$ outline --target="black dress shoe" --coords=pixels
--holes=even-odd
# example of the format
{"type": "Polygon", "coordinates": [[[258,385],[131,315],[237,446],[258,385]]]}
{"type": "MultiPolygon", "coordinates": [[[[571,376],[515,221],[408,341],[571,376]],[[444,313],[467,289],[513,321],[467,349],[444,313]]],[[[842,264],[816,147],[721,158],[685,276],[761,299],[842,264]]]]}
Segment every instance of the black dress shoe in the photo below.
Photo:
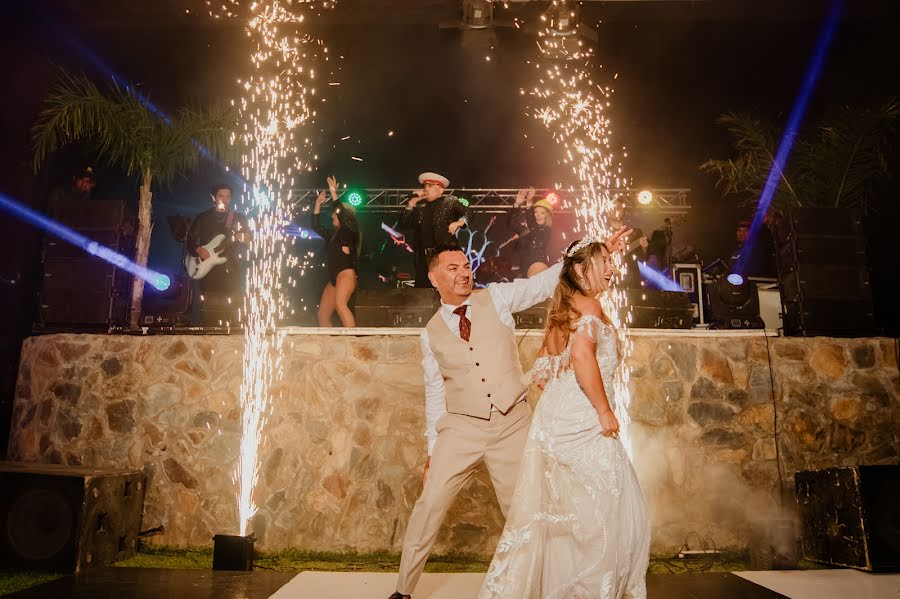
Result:
{"type": "Polygon", "coordinates": [[[411,595],[403,595],[399,592],[395,592],[387,599],[411,599],[411,595]]]}

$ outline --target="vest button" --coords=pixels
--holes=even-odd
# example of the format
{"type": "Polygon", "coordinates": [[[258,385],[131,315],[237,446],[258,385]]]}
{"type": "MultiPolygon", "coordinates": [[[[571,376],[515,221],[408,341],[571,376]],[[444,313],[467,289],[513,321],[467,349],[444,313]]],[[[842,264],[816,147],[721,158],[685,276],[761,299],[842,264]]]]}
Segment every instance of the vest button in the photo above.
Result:
{"type": "Polygon", "coordinates": [[[481,379],[482,382],[486,382],[486,379],[484,378],[481,379]]]}
{"type": "Polygon", "coordinates": [[[472,347],[468,348],[471,350],[469,351],[474,351],[474,348],[472,347]]]}
{"type": "Polygon", "coordinates": [[[480,363],[476,362],[476,367],[481,365],[480,364],[480,363]]]}
{"type": "Polygon", "coordinates": [[[487,394],[487,397],[490,398],[491,396],[491,394],[487,394]]]}

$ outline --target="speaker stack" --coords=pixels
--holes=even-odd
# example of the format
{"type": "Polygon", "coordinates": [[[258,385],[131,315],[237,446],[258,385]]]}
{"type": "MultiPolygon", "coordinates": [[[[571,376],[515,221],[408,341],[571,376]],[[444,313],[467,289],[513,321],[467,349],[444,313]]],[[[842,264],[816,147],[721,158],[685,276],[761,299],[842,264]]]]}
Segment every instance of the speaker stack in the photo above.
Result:
{"type": "MultiPolygon", "coordinates": [[[[39,324],[47,327],[62,326],[101,328],[126,323],[130,292],[130,274],[99,258],[87,254],[83,249],[48,235],[43,243],[43,278],[40,296],[39,324]]],[[[55,220],[103,246],[122,253],[130,253],[121,231],[126,212],[124,202],[116,200],[89,200],[85,201],[55,201],[49,207],[50,216],[55,220]]]]}
{"type": "Polygon", "coordinates": [[[876,330],[865,248],[866,243],[860,216],[857,210],[829,208],[794,208],[776,224],[777,262],[782,291],[785,334],[799,336],[853,336],[873,334],[876,330]]]}
{"type": "Polygon", "coordinates": [[[54,465],[24,464],[0,462],[0,563],[28,570],[47,570],[76,573],[86,568],[110,564],[132,556],[135,551],[142,515],[146,478],[142,471],[102,470],[54,465]]]}

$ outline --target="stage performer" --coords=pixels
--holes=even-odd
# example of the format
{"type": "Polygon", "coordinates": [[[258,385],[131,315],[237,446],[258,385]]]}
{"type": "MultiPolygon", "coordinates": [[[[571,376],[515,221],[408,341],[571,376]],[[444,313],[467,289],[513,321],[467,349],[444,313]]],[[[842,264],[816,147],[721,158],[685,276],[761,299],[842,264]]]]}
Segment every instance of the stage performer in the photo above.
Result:
{"type": "Polygon", "coordinates": [[[518,192],[513,209],[509,214],[509,226],[515,232],[518,239],[516,244],[517,250],[517,260],[520,275],[530,277],[549,268],[549,247],[552,235],[552,219],[554,204],[546,198],[531,203],[536,191],[533,187],[527,190],[523,189],[518,192]]]}
{"type": "Polygon", "coordinates": [[[191,224],[186,240],[187,250],[191,255],[207,261],[211,256],[211,251],[217,252],[228,259],[223,264],[215,266],[199,281],[201,321],[205,325],[221,325],[236,324],[238,308],[242,305],[242,283],[239,246],[250,244],[250,230],[245,216],[230,208],[232,197],[232,188],[226,184],[217,184],[212,187],[209,195],[213,206],[208,210],[199,214],[191,224]],[[220,234],[225,236],[224,243],[216,248],[204,247],[220,234]]]}
{"type": "Polygon", "coordinates": [[[551,302],[542,348],[531,372],[535,382],[544,388],[527,436],[521,467],[504,531],[477,599],[545,599],[551,597],[600,597],[612,599],[645,599],[651,528],[646,506],[634,469],[619,436],[614,378],[621,361],[618,335],[598,299],[609,287],[614,268],[609,250],[597,238],[586,238],[569,245],[563,261],[562,272],[551,302]]]}
{"type": "Polygon", "coordinates": [[[326,241],[326,262],[329,275],[329,280],[322,292],[317,313],[318,322],[320,327],[330,327],[333,315],[336,311],[343,327],[355,327],[355,318],[348,305],[350,299],[357,287],[357,277],[358,259],[361,252],[361,237],[359,225],[353,207],[338,200],[337,181],[332,177],[328,177],[327,181],[334,208],[331,216],[332,228],[321,225],[319,214],[327,196],[323,190],[318,196],[311,217],[311,228],[326,241]]]}
{"type": "MultiPolygon", "coordinates": [[[[443,194],[450,182],[447,178],[437,173],[427,172],[419,175],[419,183],[423,186],[421,190],[417,190],[409,202],[398,227],[412,232],[415,269],[415,287],[428,288],[432,287],[428,274],[428,255],[435,246],[455,243],[455,236],[458,230],[467,226],[469,211],[455,196],[443,194]]],[[[405,242],[405,238],[401,238],[396,241],[401,244],[405,242]]]]}
{"type": "MultiPolygon", "coordinates": [[[[531,418],[531,410],[525,401],[527,386],[518,355],[513,314],[550,298],[563,266],[559,264],[531,278],[487,285],[486,289],[473,292],[473,279],[469,260],[457,245],[443,245],[435,248],[428,261],[429,278],[440,294],[442,306],[421,333],[426,395],[426,435],[428,454],[425,465],[424,488],[415,505],[406,528],[396,592],[389,599],[409,598],[422,572],[446,513],[463,484],[470,479],[479,463],[485,461],[502,512],[505,516],[509,507],[531,418]]],[[[618,247],[628,231],[620,230],[610,242],[618,247]]]]}

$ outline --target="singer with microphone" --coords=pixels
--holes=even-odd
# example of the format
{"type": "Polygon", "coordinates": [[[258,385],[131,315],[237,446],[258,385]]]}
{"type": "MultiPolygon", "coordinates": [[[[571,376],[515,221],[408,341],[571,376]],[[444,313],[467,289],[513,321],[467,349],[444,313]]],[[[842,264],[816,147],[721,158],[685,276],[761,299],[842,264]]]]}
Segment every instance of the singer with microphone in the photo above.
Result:
{"type": "MultiPolygon", "coordinates": [[[[426,172],[419,175],[419,182],[423,187],[414,193],[399,224],[400,230],[412,231],[415,269],[415,287],[420,288],[432,288],[428,275],[428,252],[435,247],[456,243],[456,234],[459,229],[466,227],[469,219],[469,210],[455,197],[444,193],[450,181],[442,175],[432,172],[426,172]]],[[[394,242],[401,244],[405,242],[405,238],[399,238],[394,242]]]]}

